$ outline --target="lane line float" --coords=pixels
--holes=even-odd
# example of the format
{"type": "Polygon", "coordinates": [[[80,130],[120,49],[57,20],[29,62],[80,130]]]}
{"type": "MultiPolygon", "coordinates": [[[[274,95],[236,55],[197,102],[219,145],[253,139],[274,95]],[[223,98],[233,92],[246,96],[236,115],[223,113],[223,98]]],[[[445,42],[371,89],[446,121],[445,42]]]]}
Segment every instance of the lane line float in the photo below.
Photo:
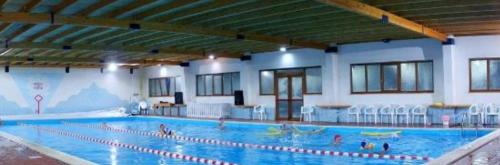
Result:
{"type": "Polygon", "coordinates": [[[19,124],[19,125],[33,128],[38,130],[43,131],[54,134],[64,136],[71,137],[85,141],[97,143],[124,148],[130,149],[141,152],[172,158],[191,162],[207,164],[214,165],[237,165],[236,163],[232,163],[218,160],[204,158],[198,157],[182,154],[174,153],[162,150],[158,150],[149,148],[142,147],[135,145],[122,143],[101,139],[91,137],[56,129],[48,128],[32,125],[23,124],[19,124]]]}
{"type": "Polygon", "coordinates": [[[327,156],[338,156],[349,157],[370,158],[378,159],[401,160],[412,160],[429,161],[433,159],[433,158],[426,156],[404,155],[391,155],[385,154],[367,153],[347,152],[328,150],[309,149],[293,147],[281,146],[267,145],[244,143],[238,142],[209,139],[190,137],[186,136],[170,135],[162,135],[157,132],[152,132],[136,130],[116,128],[109,126],[105,126],[98,124],[84,124],[63,122],[64,125],[67,125],[81,127],[96,129],[100,129],[113,132],[122,133],[141,135],[167,139],[171,139],[190,142],[233,147],[266,150],[286,152],[305,154],[309,154],[327,156]]]}

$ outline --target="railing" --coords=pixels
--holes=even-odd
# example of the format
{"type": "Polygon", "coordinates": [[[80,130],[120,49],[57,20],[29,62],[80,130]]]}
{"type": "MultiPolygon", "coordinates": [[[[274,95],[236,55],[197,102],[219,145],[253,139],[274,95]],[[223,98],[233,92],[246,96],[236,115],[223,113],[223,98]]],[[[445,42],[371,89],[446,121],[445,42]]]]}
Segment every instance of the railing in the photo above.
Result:
{"type": "Polygon", "coordinates": [[[452,151],[428,163],[428,165],[459,165],[482,164],[494,164],[500,161],[500,129],[498,129],[493,132],[459,148],[452,151]]]}
{"type": "Polygon", "coordinates": [[[226,118],[224,117],[230,116],[230,111],[231,107],[230,104],[222,103],[213,104],[211,103],[192,103],[187,105],[187,117],[200,118],[226,118]]]}

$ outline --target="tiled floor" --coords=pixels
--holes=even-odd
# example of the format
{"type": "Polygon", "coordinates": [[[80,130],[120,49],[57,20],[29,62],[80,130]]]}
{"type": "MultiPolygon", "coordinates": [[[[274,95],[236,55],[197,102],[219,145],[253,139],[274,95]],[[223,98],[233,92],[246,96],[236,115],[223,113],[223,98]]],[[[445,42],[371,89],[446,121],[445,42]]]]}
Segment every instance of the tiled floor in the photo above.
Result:
{"type": "Polygon", "coordinates": [[[0,137],[0,165],[64,165],[65,163],[58,160],[54,159],[32,150],[24,146],[11,141],[5,138],[0,137]]]}

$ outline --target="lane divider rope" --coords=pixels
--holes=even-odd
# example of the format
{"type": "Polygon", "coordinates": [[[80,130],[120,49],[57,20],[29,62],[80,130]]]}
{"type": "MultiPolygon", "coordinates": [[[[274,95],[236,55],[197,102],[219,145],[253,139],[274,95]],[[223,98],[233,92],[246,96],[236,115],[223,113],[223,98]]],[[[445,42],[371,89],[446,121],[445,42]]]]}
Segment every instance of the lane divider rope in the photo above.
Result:
{"type": "Polygon", "coordinates": [[[54,134],[64,136],[71,137],[85,141],[97,143],[124,148],[126,148],[141,152],[172,158],[191,162],[207,164],[212,165],[237,165],[236,163],[232,163],[218,160],[204,158],[198,157],[182,154],[174,153],[162,150],[158,150],[149,148],[142,147],[135,145],[128,144],[110,141],[108,140],[100,139],[82,135],[65,131],[57,130],[59,129],[46,128],[38,126],[25,124],[19,124],[19,125],[33,128],[38,130],[43,131],[54,134]]]}
{"type": "Polygon", "coordinates": [[[347,152],[328,150],[309,149],[293,147],[281,146],[265,145],[244,143],[211,139],[198,138],[185,136],[171,135],[163,135],[157,132],[152,132],[137,130],[124,129],[116,128],[109,126],[104,126],[101,124],[84,124],[63,122],[64,125],[66,125],[96,129],[100,129],[113,132],[121,133],[134,134],[138,135],[155,137],[160,138],[171,139],[190,142],[233,147],[256,149],[276,151],[296,153],[329,156],[357,157],[362,158],[388,159],[393,160],[417,160],[428,161],[434,159],[426,156],[404,155],[391,155],[385,154],[367,153],[347,152]]]}

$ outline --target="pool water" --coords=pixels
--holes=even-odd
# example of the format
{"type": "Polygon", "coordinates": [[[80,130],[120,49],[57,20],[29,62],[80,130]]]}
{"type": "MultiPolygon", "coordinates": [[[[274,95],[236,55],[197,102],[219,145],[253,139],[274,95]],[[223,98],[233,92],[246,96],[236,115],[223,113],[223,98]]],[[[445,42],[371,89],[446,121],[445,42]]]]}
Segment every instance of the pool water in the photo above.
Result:
{"type": "MultiPolygon", "coordinates": [[[[7,121],[0,130],[5,132],[49,147],[99,164],[198,164],[193,162],[146,153],[131,149],[82,140],[78,138],[50,133],[46,129],[56,130],[94,138],[159,150],[202,158],[219,160],[232,163],[253,165],[258,164],[408,164],[422,164],[426,161],[418,160],[400,160],[323,155],[277,151],[252,148],[235,147],[162,138],[131,133],[126,133],[88,127],[89,126],[100,126],[104,123],[111,128],[146,131],[150,132],[157,131],[160,124],[165,124],[180,136],[256,144],[293,147],[309,149],[364,153],[381,153],[383,143],[389,143],[390,149],[386,155],[411,155],[435,158],[490,132],[489,130],[468,130],[464,132],[454,129],[403,129],[399,137],[380,138],[363,136],[360,132],[385,132],[396,131],[401,129],[353,127],[324,127],[324,131],[318,134],[304,135],[290,133],[282,136],[272,136],[267,133],[270,127],[279,128],[277,124],[260,124],[240,122],[225,122],[225,130],[219,130],[217,121],[147,117],[122,117],[118,118],[51,120],[7,121]],[[365,141],[375,144],[375,148],[369,151],[360,149],[360,141],[365,141]],[[342,135],[342,143],[336,146],[331,145],[332,137],[337,134],[342,135]],[[34,127],[18,125],[17,123],[32,124],[44,129],[39,129],[34,127]]],[[[312,126],[298,125],[297,128],[303,131],[309,131],[322,129],[318,126],[312,126]]]]}

